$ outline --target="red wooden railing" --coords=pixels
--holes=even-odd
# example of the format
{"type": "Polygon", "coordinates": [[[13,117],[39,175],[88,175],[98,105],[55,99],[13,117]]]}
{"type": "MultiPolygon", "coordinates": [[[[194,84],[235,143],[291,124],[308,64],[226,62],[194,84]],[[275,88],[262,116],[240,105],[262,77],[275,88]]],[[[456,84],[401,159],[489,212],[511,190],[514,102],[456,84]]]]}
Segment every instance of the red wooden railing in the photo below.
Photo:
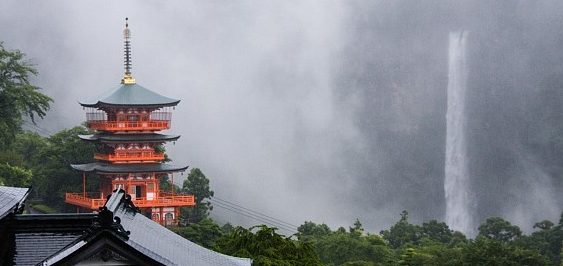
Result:
{"type": "Polygon", "coordinates": [[[136,150],[131,150],[117,151],[112,154],[108,154],[96,153],[94,156],[95,159],[115,162],[138,161],[151,161],[151,162],[164,160],[165,157],[164,153],[160,153],[156,152],[152,149],[134,149],[136,150]]]}
{"type": "Polygon", "coordinates": [[[195,206],[195,197],[192,195],[184,195],[164,196],[160,195],[159,197],[156,197],[150,200],[146,198],[137,198],[132,201],[138,207],[162,207],[185,206],[195,206]]]}
{"type": "Polygon", "coordinates": [[[118,121],[96,120],[87,121],[87,126],[92,129],[96,130],[109,131],[155,131],[169,129],[170,127],[170,120],[160,120],[138,121],[118,121]]]}
{"type": "Polygon", "coordinates": [[[100,196],[100,193],[65,193],[65,202],[74,205],[90,209],[95,210],[104,205],[106,200],[100,196]]]}
{"type": "MultiPolygon", "coordinates": [[[[183,195],[168,193],[159,193],[160,195],[149,200],[145,197],[138,197],[133,200],[134,205],[141,208],[156,207],[192,206],[195,206],[195,197],[192,195],[183,195]]],[[[105,204],[105,199],[101,198],[99,193],[65,193],[65,202],[74,205],[90,209],[94,211],[105,204]]]]}

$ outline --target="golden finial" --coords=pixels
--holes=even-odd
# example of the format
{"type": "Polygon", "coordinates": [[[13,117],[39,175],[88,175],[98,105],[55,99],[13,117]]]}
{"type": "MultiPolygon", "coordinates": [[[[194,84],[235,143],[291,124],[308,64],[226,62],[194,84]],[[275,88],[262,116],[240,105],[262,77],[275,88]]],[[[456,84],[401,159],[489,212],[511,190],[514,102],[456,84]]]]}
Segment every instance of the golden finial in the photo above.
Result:
{"type": "Polygon", "coordinates": [[[134,84],[136,83],[131,73],[132,64],[131,61],[131,43],[130,41],[131,37],[131,33],[128,27],[128,18],[126,18],[126,22],[124,32],[123,30],[124,41],[125,47],[124,48],[125,58],[124,56],[125,62],[124,60],[125,73],[121,83],[126,85],[130,84],[134,84]]]}

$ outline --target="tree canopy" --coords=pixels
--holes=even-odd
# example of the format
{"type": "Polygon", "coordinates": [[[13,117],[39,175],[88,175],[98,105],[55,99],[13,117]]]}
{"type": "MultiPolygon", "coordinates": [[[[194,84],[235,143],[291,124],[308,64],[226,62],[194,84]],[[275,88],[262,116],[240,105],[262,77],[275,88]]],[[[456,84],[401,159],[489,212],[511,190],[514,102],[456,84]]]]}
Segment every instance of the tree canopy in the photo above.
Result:
{"type": "Polygon", "coordinates": [[[275,228],[271,228],[261,225],[247,229],[240,227],[235,228],[231,233],[218,240],[216,250],[224,254],[243,257],[249,257],[253,259],[253,265],[274,265],[285,266],[296,265],[309,266],[322,265],[318,257],[312,247],[307,243],[292,240],[277,233],[275,228]]]}
{"type": "Polygon", "coordinates": [[[0,185],[20,187],[28,187],[31,182],[32,173],[30,170],[17,166],[12,166],[7,163],[0,163],[0,185]]]}
{"type": "Polygon", "coordinates": [[[2,42],[0,42],[0,185],[27,187],[31,185],[33,172],[24,163],[27,159],[28,153],[22,152],[14,152],[14,146],[18,133],[22,132],[22,124],[25,119],[30,119],[31,123],[35,123],[35,117],[43,118],[46,114],[52,99],[40,92],[38,87],[31,84],[31,78],[37,74],[36,70],[30,62],[25,59],[25,54],[17,50],[10,51],[5,48],[2,42]]]}
{"type": "Polygon", "coordinates": [[[214,196],[214,191],[210,190],[209,180],[203,173],[199,168],[192,168],[183,184],[182,191],[188,194],[194,195],[196,204],[194,207],[186,208],[182,208],[182,217],[190,223],[197,223],[202,220],[208,217],[209,213],[212,209],[211,203],[204,200],[210,198],[214,196]]]}
{"type": "Polygon", "coordinates": [[[485,223],[479,226],[478,231],[479,229],[479,236],[485,237],[487,238],[506,242],[515,240],[522,235],[522,233],[519,227],[511,224],[511,223],[499,217],[492,217],[487,219],[485,223]]]}
{"type": "MultiPolygon", "coordinates": [[[[32,175],[30,182],[33,188],[33,192],[35,197],[40,199],[50,206],[60,211],[71,210],[70,206],[64,203],[64,193],[71,191],[80,191],[82,181],[81,174],[70,167],[70,164],[93,162],[93,156],[95,148],[92,143],[82,141],[77,136],[81,134],[87,134],[90,132],[85,128],[80,126],[74,128],[61,131],[49,137],[43,137],[31,132],[22,132],[16,136],[16,140],[13,144],[10,153],[17,157],[25,158],[18,166],[29,170],[32,175]]],[[[92,191],[98,190],[97,179],[89,178],[87,182],[87,187],[92,191]]]]}
{"type": "Polygon", "coordinates": [[[16,135],[21,129],[23,118],[29,118],[33,124],[36,117],[43,118],[50,106],[51,98],[39,92],[40,88],[31,84],[31,78],[37,74],[36,70],[30,62],[25,59],[25,54],[17,50],[9,51],[0,41],[0,148],[3,149],[12,143],[16,135]]]}

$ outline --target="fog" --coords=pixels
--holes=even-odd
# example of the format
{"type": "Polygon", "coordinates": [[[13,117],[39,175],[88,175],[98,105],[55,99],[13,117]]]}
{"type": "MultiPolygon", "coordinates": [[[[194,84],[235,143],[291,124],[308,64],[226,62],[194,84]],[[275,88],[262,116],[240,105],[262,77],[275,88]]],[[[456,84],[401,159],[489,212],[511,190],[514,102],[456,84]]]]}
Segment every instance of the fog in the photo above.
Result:
{"type": "MultiPolygon", "coordinates": [[[[182,100],[174,112],[171,133],[183,135],[176,143],[166,146],[174,163],[201,168],[210,180],[216,196],[297,225],[306,220],[326,223],[333,227],[350,225],[358,217],[369,232],[385,229],[398,220],[400,211],[407,210],[414,222],[445,218],[444,173],[448,68],[448,36],[451,31],[465,30],[471,33],[468,39],[467,118],[467,156],[476,226],[489,216],[504,216],[529,231],[533,223],[545,219],[558,220],[563,204],[563,52],[563,1],[458,1],[454,2],[434,1],[146,1],[142,3],[131,1],[23,1],[9,0],[0,2],[0,39],[7,48],[23,50],[41,73],[34,81],[55,101],[46,119],[38,125],[51,132],[78,125],[86,118],[77,101],[97,96],[116,86],[123,75],[123,47],[122,32],[125,17],[129,17],[132,38],[133,74],[138,84],[164,95],[182,100]]],[[[212,215],[220,221],[248,225],[258,222],[216,207],[212,215]]]]}

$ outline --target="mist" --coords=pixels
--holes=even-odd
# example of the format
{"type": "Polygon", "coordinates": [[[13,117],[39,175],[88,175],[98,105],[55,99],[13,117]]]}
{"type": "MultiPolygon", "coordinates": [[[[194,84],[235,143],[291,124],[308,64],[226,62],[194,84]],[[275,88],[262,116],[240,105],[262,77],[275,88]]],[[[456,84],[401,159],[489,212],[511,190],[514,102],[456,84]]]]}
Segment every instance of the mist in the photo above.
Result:
{"type": "MultiPolygon", "coordinates": [[[[138,84],[164,95],[182,100],[174,112],[171,133],[183,135],[176,143],[167,145],[168,153],[175,163],[201,168],[210,180],[216,196],[298,225],[307,220],[326,223],[333,227],[350,225],[358,217],[369,231],[382,230],[397,221],[402,210],[408,210],[413,223],[445,218],[444,175],[448,66],[448,36],[451,31],[471,31],[467,46],[468,71],[466,101],[467,166],[475,213],[475,227],[489,216],[503,216],[529,232],[533,223],[546,219],[557,220],[563,205],[563,140],[563,58],[562,3],[558,1],[529,2],[433,1],[242,1],[232,2],[196,1],[142,2],[58,1],[40,2],[8,0],[0,3],[0,39],[8,49],[21,49],[37,67],[40,74],[34,82],[55,100],[47,118],[38,125],[51,132],[78,125],[86,118],[77,101],[99,96],[118,84],[123,74],[121,34],[125,17],[129,17],[132,38],[133,74],[138,84]]],[[[212,215],[222,222],[249,225],[257,222],[217,207],[212,215]]]]}

